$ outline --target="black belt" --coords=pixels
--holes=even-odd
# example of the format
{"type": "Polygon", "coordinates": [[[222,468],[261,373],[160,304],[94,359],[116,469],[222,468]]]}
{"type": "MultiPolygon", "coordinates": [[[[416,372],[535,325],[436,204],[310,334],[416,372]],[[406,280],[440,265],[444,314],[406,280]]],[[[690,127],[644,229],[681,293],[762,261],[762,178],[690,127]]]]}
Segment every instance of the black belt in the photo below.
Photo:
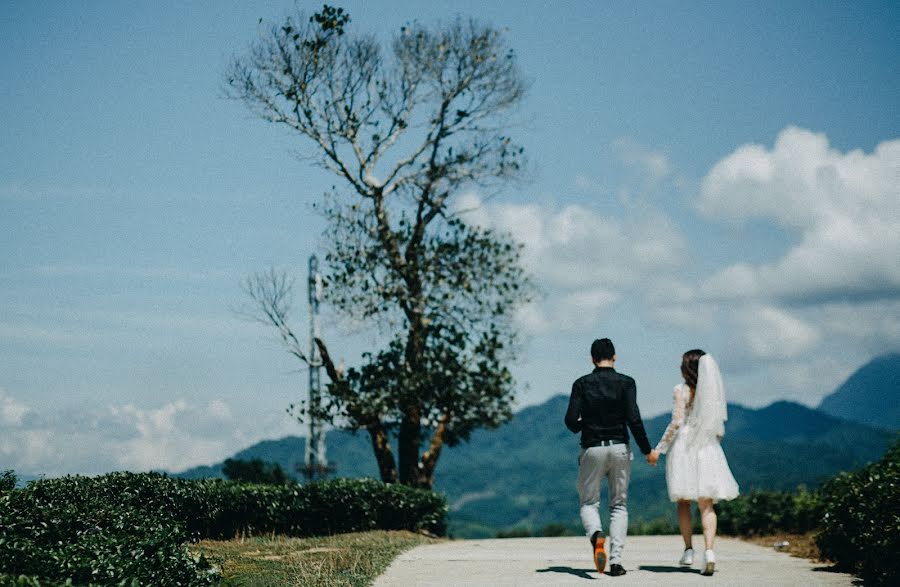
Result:
{"type": "Polygon", "coordinates": [[[595,442],[594,446],[611,446],[621,444],[625,444],[625,440],[613,439],[607,440],[602,440],[595,442]]]}

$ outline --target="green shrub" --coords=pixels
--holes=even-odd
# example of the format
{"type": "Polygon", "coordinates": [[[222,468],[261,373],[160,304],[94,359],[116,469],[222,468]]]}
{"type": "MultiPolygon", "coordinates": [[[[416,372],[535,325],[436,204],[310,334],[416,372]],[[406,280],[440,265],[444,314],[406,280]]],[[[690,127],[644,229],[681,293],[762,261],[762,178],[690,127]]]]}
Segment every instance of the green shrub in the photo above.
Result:
{"type": "Polygon", "coordinates": [[[518,538],[531,537],[532,533],[531,529],[527,527],[517,527],[507,530],[501,530],[496,533],[496,537],[501,539],[506,538],[518,538]]]}
{"type": "Polygon", "coordinates": [[[648,520],[639,519],[629,524],[628,534],[633,535],[671,535],[680,533],[678,526],[668,517],[659,517],[654,519],[648,520]]]}
{"type": "Polygon", "coordinates": [[[558,523],[549,523],[542,527],[538,533],[538,536],[549,537],[576,536],[583,533],[565,524],[556,522],[558,523]]]}
{"type": "Polygon", "coordinates": [[[15,488],[17,481],[17,477],[12,470],[5,470],[0,476],[0,492],[3,492],[12,490],[15,488]]]}
{"type": "Polygon", "coordinates": [[[823,556],[837,562],[840,567],[855,573],[871,583],[894,584],[900,582],[900,477],[900,442],[896,442],[881,461],[868,466],[857,472],[838,475],[823,486],[821,492],[823,507],[822,531],[815,540],[823,556]]]}
{"type": "Polygon", "coordinates": [[[70,579],[76,584],[112,584],[134,579],[141,585],[206,585],[215,582],[218,574],[204,558],[191,556],[184,547],[187,542],[205,538],[230,538],[236,535],[275,533],[299,536],[330,534],[377,529],[403,529],[445,535],[447,501],[433,492],[386,484],[370,479],[340,479],[304,485],[256,485],[219,480],[196,480],[174,479],[158,474],[114,473],[94,478],[70,477],[32,482],[25,488],[0,494],[0,571],[10,577],[22,575],[38,577],[43,585],[70,579]]]}
{"type": "Polygon", "coordinates": [[[62,582],[43,580],[36,577],[31,577],[23,575],[15,576],[0,573],[0,586],[5,587],[70,587],[74,584],[70,580],[66,582],[62,582]]]}
{"type": "Polygon", "coordinates": [[[223,473],[227,479],[234,481],[240,481],[249,483],[283,485],[295,482],[284,470],[280,464],[267,462],[260,459],[243,460],[235,459],[225,459],[223,469],[223,473]]]}
{"type": "Polygon", "coordinates": [[[0,499],[0,570],[8,574],[39,577],[42,583],[60,583],[70,579],[76,584],[113,584],[136,581],[140,584],[197,586],[212,584],[218,576],[204,558],[191,556],[183,546],[190,537],[170,512],[151,502],[146,508],[139,508],[124,494],[120,500],[104,491],[103,484],[87,478],[70,477],[62,480],[32,482],[27,488],[6,493],[0,499]]]}
{"type": "Polygon", "coordinates": [[[716,503],[719,533],[730,535],[762,535],[780,532],[797,533],[804,533],[814,530],[820,525],[821,515],[821,503],[817,493],[807,491],[801,487],[795,492],[755,491],[732,500],[716,503]]]}

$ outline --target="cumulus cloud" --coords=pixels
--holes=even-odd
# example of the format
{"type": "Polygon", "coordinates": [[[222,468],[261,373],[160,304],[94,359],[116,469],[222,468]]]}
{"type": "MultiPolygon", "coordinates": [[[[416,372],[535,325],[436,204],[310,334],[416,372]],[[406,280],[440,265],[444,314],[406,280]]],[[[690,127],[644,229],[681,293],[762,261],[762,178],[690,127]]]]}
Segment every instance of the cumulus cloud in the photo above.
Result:
{"type": "Polygon", "coordinates": [[[4,426],[18,426],[22,424],[30,409],[13,398],[9,396],[3,388],[0,388],[0,423],[4,426]]]}
{"type": "Polygon", "coordinates": [[[825,304],[819,309],[820,321],[827,326],[830,335],[835,339],[835,343],[844,346],[849,342],[860,345],[870,354],[880,354],[890,350],[900,350],[900,299],[892,300],[876,300],[863,303],[850,303],[846,302],[825,304]]]}
{"type": "Polygon", "coordinates": [[[557,210],[536,204],[486,204],[473,194],[466,194],[458,203],[458,208],[468,221],[505,232],[524,245],[523,264],[531,272],[546,295],[541,301],[523,308],[519,314],[519,323],[531,333],[538,334],[549,331],[570,332],[590,327],[592,317],[596,319],[626,292],[672,274],[685,262],[687,247],[682,234],[669,218],[657,210],[645,209],[629,218],[604,215],[584,205],[569,205],[557,210]]]}
{"type": "Polygon", "coordinates": [[[900,140],[883,141],[869,153],[858,150],[843,152],[831,147],[826,135],[790,126],[779,133],[773,146],[743,145],[714,165],[702,181],[697,210],[711,221],[739,224],[758,217],[773,223],[794,237],[794,242],[769,263],[738,262],[720,268],[700,284],[680,291],[681,300],[719,308],[724,326],[732,333],[731,341],[742,349],[743,358],[779,369],[779,379],[799,389],[804,380],[808,389],[818,387],[820,394],[828,390],[825,378],[848,370],[853,357],[869,357],[900,348],[900,140]],[[838,357],[830,369],[811,368],[830,356],[838,357]]]}
{"type": "Polygon", "coordinates": [[[646,187],[651,187],[657,184],[670,175],[672,168],[668,158],[664,153],[646,148],[628,137],[624,137],[616,140],[613,144],[614,151],[622,162],[636,171],[644,181],[646,187]]]}
{"type": "Polygon", "coordinates": [[[99,473],[115,470],[145,471],[155,469],[178,471],[198,465],[216,462],[260,439],[257,430],[267,430],[270,436],[280,436],[297,432],[287,421],[270,423],[269,427],[256,425],[248,432],[234,416],[231,406],[219,399],[196,405],[180,399],[149,408],[138,407],[132,404],[73,408],[57,411],[43,410],[27,405],[0,388],[0,468],[12,468],[21,473],[53,476],[70,473],[99,473]]]}
{"type": "Polygon", "coordinates": [[[825,135],[790,126],[780,133],[772,149],[759,145],[743,145],[713,166],[702,182],[698,210],[710,219],[739,223],[755,217],[769,219],[797,236],[799,242],[774,262],[756,265],[740,263],[723,268],[703,284],[702,295],[716,299],[755,298],[776,298],[800,304],[845,300],[885,299],[900,297],[900,139],[880,143],[870,154],[857,150],[844,153],[830,147],[825,135]]]}
{"type": "MultiPolygon", "coordinates": [[[[547,295],[519,312],[518,323],[532,334],[565,334],[590,331],[604,317],[626,305],[631,316],[660,328],[660,336],[701,341],[725,360],[735,381],[757,405],[787,397],[814,405],[851,371],[873,356],[900,348],[900,140],[883,141],[870,152],[834,149],[824,134],[790,126],[778,134],[773,145],[742,145],[713,165],[698,184],[675,180],[677,173],[663,154],[623,139],[613,146],[620,159],[644,179],[643,188],[666,181],[691,196],[697,228],[705,224],[738,225],[761,219],[790,236],[784,248],[767,261],[740,260],[717,264],[718,252],[699,264],[705,276],[693,281],[698,269],[689,259],[689,244],[698,250],[720,247],[725,256],[741,251],[721,230],[683,232],[670,216],[642,200],[600,207],[587,203],[557,207],[535,204],[485,204],[473,193],[461,199],[469,221],[505,231],[524,244],[524,261],[547,295]]],[[[590,177],[575,178],[575,186],[587,187],[590,177]]],[[[642,189],[640,178],[631,188],[642,189]]]]}
{"type": "Polygon", "coordinates": [[[738,308],[735,313],[735,321],[738,326],[739,335],[755,357],[770,359],[779,359],[796,357],[804,354],[816,346],[821,341],[821,334],[818,328],[780,308],[768,306],[751,305],[738,308]]]}

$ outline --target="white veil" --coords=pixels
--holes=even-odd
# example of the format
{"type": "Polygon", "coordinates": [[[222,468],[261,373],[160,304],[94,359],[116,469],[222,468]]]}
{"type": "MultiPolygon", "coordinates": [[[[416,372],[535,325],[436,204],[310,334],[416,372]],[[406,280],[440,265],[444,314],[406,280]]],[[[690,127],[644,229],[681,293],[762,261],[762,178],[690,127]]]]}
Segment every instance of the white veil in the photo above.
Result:
{"type": "Polygon", "coordinates": [[[708,353],[699,358],[698,376],[693,405],[687,424],[690,428],[688,443],[691,444],[708,442],[724,436],[724,423],[727,419],[727,410],[723,383],[719,368],[714,358],[708,353]]]}

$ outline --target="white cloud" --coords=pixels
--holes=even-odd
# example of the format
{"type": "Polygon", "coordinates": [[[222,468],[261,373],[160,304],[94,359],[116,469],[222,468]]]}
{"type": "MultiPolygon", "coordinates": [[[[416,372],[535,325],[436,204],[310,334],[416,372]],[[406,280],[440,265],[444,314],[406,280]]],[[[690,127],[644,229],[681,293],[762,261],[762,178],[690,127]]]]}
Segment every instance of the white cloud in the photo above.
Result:
{"type": "Polygon", "coordinates": [[[542,302],[532,302],[520,308],[515,317],[517,324],[530,334],[571,333],[579,332],[599,319],[606,310],[620,298],[615,292],[598,289],[591,290],[563,292],[547,295],[542,302]]]}
{"type": "Polygon", "coordinates": [[[11,427],[20,426],[29,412],[30,408],[20,403],[14,398],[9,396],[2,387],[0,390],[0,425],[11,427]]]}
{"type": "MultiPolygon", "coordinates": [[[[748,395],[734,399],[757,406],[787,398],[815,406],[840,380],[871,357],[900,348],[900,140],[882,142],[871,152],[835,150],[824,135],[792,127],[781,132],[772,147],[753,145],[740,146],[713,166],[699,184],[679,179],[664,155],[623,140],[615,145],[619,155],[648,181],[670,181],[682,191],[699,194],[695,211],[714,223],[743,223],[760,217],[791,235],[790,244],[769,262],[738,261],[720,265],[700,264],[708,278],[692,281],[695,266],[690,261],[689,248],[722,247],[726,256],[740,250],[728,240],[681,231],[665,214],[651,206],[638,209],[648,199],[621,197],[630,204],[610,206],[584,204],[559,207],[481,203],[475,194],[467,194],[470,221],[508,231],[525,244],[524,260],[547,295],[519,312],[518,322],[524,331],[536,334],[566,334],[589,331],[624,304],[637,320],[660,326],[659,336],[679,345],[692,340],[727,360],[737,389],[748,395]]],[[[576,185],[588,186],[589,176],[575,179],[576,185]]],[[[639,194],[640,184],[621,188],[639,194]]]]}
{"type": "Polygon", "coordinates": [[[616,140],[613,144],[614,150],[623,163],[637,171],[643,179],[646,187],[653,187],[670,175],[672,167],[667,156],[662,152],[649,149],[629,138],[625,137],[616,140]]]}
{"type": "MultiPolygon", "coordinates": [[[[900,347],[900,140],[884,141],[870,153],[855,150],[844,153],[830,147],[826,136],[791,126],[780,132],[771,150],[761,145],[743,145],[714,165],[703,181],[697,209],[710,219],[738,223],[754,218],[764,218],[796,236],[796,241],[775,260],[765,263],[738,262],[721,268],[692,291],[682,292],[682,299],[721,307],[734,332],[733,340],[743,346],[748,358],[779,362],[790,359],[810,365],[820,357],[835,353],[871,357],[900,347]]],[[[797,367],[794,371],[810,381],[810,370],[797,367]]]]}
{"type": "Polygon", "coordinates": [[[144,471],[154,469],[178,471],[198,465],[217,462],[261,439],[300,433],[296,425],[285,415],[261,425],[258,419],[235,419],[231,406],[218,398],[204,404],[192,404],[181,398],[153,408],[141,408],[131,404],[70,408],[55,412],[29,407],[0,389],[0,469],[11,468],[21,473],[53,476],[71,473],[95,474],[115,470],[144,471]]]}
{"type": "Polygon", "coordinates": [[[675,225],[659,211],[647,208],[627,219],[603,215],[584,205],[569,205],[556,210],[535,204],[484,204],[473,194],[467,194],[458,206],[467,221],[494,228],[507,233],[524,245],[523,263],[545,293],[544,299],[519,311],[518,323],[530,333],[571,332],[591,328],[606,310],[625,293],[639,286],[643,289],[651,289],[653,284],[676,272],[685,261],[687,248],[683,237],[675,225]]]}
{"type": "Polygon", "coordinates": [[[739,337],[743,339],[750,351],[755,357],[769,359],[782,359],[800,356],[814,348],[822,340],[819,329],[782,309],[775,307],[750,305],[739,308],[735,314],[735,321],[738,326],[739,337]]]}
{"type": "Polygon", "coordinates": [[[774,262],[760,265],[736,264],[722,269],[703,284],[702,293],[705,297],[719,299],[752,298],[781,298],[803,303],[853,299],[894,298],[900,295],[900,140],[882,142],[870,155],[858,150],[843,153],[831,148],[825,135],[790,126],[780,133],[771,151],[760,145],[744,145],[716,164],[703,180],[698,210],[709,218],[739,223],[754,217],[767,218],[798,236],[799,242],[774,262]]]}
{"type": "Polygon", "coordinates": [[[843,302],[826,304],[819,309],[819,320],[825,325],[830,335],[843,344],[850,341],[863,346],[870,354],[879,354],[889,350],[900,350],[900,299],[892,300],[875,300],[858,304],[843,302]]]}

